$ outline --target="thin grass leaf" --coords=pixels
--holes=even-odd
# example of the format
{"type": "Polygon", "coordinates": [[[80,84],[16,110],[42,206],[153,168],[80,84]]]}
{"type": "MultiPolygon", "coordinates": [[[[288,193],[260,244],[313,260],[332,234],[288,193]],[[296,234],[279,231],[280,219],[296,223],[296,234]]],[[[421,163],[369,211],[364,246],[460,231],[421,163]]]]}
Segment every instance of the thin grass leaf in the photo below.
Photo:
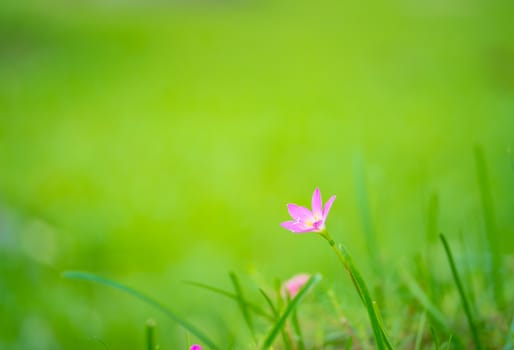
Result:
{"type": "Polygon", "coordinates": [[[274,340],[280,331],[284,326],[287,319],[291,313],[297,306],[301,300],[321,279],[321,275],[316,274],[311,277],[303,287],[287,306],[285,310],[269,332],[264,341],[261,349],[268,349],[272,345],[274,340]]]}
{"type": "Polygon", "coordinates": [[[345,350],[350,350],[352,349],[353,337],[351,336],[350,335],[345,344],[345,350]]]}
{"type": "Polygon", "coordinates": [[[504,350],[513,350],[514,348],[514,318],[513,321],[511,323],[510,329],[508,334],[506,342],[504,348],[504,350]]]}
{"type": "Polygon", "coordinates": [[[180,325],[185,329],[194,335],[208,347],[214,350],[219,350],[220,348],[206,335],[194,326],[177,315],[171,310],[152,298],[132,288],[106,278],[85,272],[77,271],[67,271],[62,274],[63,277],[70,279],[74,279],[87,281],[104,285],[117,289],[131,295],[136,298],[154,307],[159,310],[169,318],[180,325]]]}
{"type": "Polygon", "coordinates": [[[454,260],[451,250],[447,241],[444,235],[440,233],[440,238],[442,242],[449,262],[453,277],[458,289],[461,299],[467,318],[470,329],[472,334],[476,349],[479,350],[482,348],[478,334],[471,312],[468,301],[465,294],[454,260]]]}
{"type": "Polygon", "coordinates": [[[422,342],[425,325],[426,319],[426,312],[422,312],[418,326],[418,327],[415,344],[415,350],[420,350],[422,342]]]}
{"type": "Polygon", "coordinates": [[[241,285],[237,276],[234,272],[230,272],[229,275],[233,285],[236,294],[237,300],[241,310],[244,319],[253,339],[256,341],[256,337],[254,327],[253,321],[250,314],[246,301],[245,302],[243,293],[241,285]]]}
{"type": "MultiPolygon", "coordinates": [[[[269,296],[263,289],[259,288],[260,293],[261,293],[267,302],[276,320],[279,318],[279,314],[277,309],[274,305],[273,302],[269,296]]],[[[291,342],[287,333],[283,328],[281,331],[281,333],[285,349],[289,350],[293,348],[291,342]]]]}
{"type": "Polygon", "coordinates": [[[373,267],[376,273],[380,275],[382,263],[380,264],[378,244],[376,237],[376,232],[371,213],[369,202],[369,197],[367,188],[365,172],[363,162],[361,156],[359,155],[354,157],[354,174],[356,185],[356,193],[359,211],[361,217],[361,221],[366,239],[367,246],[373,267]]]}
{"type": "Polygon", "coordinates": [[[489,184],[486,160],[482,147],[477,144],[474,148],[474,153],[477,172],[477,178],[481,196],[482,209],[486,232],[487,242],[491,256],[491,262],[488,261],[488,275],[490,278],[490,282],[493,287],[494,296],[498,309],[502,310],[505,304],[503,280],[500,273],[502,268],[501,257],[499,249],[496,243],[496,227],[493,202],[491,190],[489,184]]]}
{"type": "Polygon", "coordinates": [[[468,285],[466,289],[468,298],[469,298],[470,306],[474,314],[478,314],[478,309],[476,303],[476,299],[473,286],[472,274],[471,273],[472,269],[469,262],[469,255],[465,239],[462,229],[459,233],[460,244],[463,254],[463,259],[461,259],[464,271],[463,276],[465,282],[464,283],[468,285]]]}
{"type": "Polygon", "coordinates": [[[450,332],[450,325],[446,322],[445,317],[439,310],[430,300],[429,298],[415,280],[409,276],[406,272],[402,272],[402,279],[404,284],[416,300],[427,312],[434,321],[447,332],[450,332]]]}
{"type": "Polygon", "coordinates": [[[376,345],[379,350],[383,350],[387,347],[384,337],[385,332],[380,324],[373,301],[370,295],[369,291],[361,274],[355,265],[351,256],[347,250],[340,243],[337,247],[333,240],[329,238],[329,244],[330,244],[349,273],[352,280],[367,310],[374,334],[376,345]]]}
{"type": "Polygon", "coordinates": [[[265,291],[261,288],[259,288],[259,291],[266,301],[272,313],[275,318],[278,317],[278,312],[271,299],[265,291]]]}
{"type": "Polygon", "coordinates": [[[433,326],[431,326],[430,329],[434,345],[435,350],[439,350],[439,343],[437,335],[435,330],[433,326]]]}
{"type": "Polygon", "coordinates": [[[438,288],[437,282],[433,273],[431,273],[431,267],[433,266],[432,257],[432,245],[437,242],[439,222],[439,198],[437,193],[433,193],[430,197],[428,205],[427,213],[426,236],[426,243],[427,241],[424,257],[424,266],[420,270],[420,274],[423,276],[423,280],[428,280],[429,284],[429,294],[433,302],[438,306],[440,299],[440,288],[438,288]]]}
{"type": "Polygon", "coordinates": [[[446,350],[449,350],[453,339],[453,335],[451,334],[450,334],[447,344],[446,350]]]}
{"type": "Polygon", "coordinates": [[[260,307],[245,300],[239,299],[237,295],[233,293],[226,291],[222,289],[198,282],[190,281],[184,281],[186,284],[203,289],[207,290],[240,302],[244,302],[247,308],[252,311],[256,314],[261,316],[273,322],[274,317],[270,315],[260,308],[260,307]]]}
{"type": "Polygon", "coordinates": [[[291,321],[297,342],[297,349],[300,350],[305,350],[305,345],[304,343],[300,325],[296,309],[292,311],[291,321]]]}
{"type": "Polygon", "coordinates": [[[154,350],[156,349],[155,338],[155,330],[156,324],[154,320],[153,319],[149,319],[146,324],[146,334],[147,346],[147,350],[154,350]]]}
{"type": "Polygon", "coordinates": [[[373,306],[382,332],[383,337],[387,347],[389,350],[393,350],[394,348],[391,343],[390,338],[384,326],[383,321],[376,302],[373,302],[373,306]]]}

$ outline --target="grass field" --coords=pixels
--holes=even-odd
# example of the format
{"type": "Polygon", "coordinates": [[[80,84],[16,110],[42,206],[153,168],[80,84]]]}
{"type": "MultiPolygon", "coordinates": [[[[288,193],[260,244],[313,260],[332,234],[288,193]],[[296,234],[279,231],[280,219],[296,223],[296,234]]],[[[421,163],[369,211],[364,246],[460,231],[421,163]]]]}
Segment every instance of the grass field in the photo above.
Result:
{"type": "MultiPolygon", "coordinates": [[[[374,348],[373,330],[355,287],[329,246],[317,234],[294,235],[278,225],[289,218],[286,203],[309,206],[313,189],[320,187],[324,199],[338,195],[326,223],[331,236],[349,249],[377,304],[394,349],[447,349],[465,349],[478,347],[439,234],[447,238],[482,349],[513,349],[514,276],[514,6],[511,1],[443,2],[398,0],[372,3],[288,1],[81,1],[4,0],[0,4],[0,349],[147,349],[146,325],[149,317],[157,322],[156,339],[163,349],[182,349],[201,340],[155,308],[121,291],[63,277],[64,271],[84,271],[127,285],[152,297],[201,330],[223,349],[258,349],[274,323],[254,314],[240,298],[234,300],[184,281],[193,281],[237,293],[237,280],[246,300],[271,313],[260,287],[276,302],[276,286],[298,273],[321,274],[285,323],[294,349],[303,349],[293,336],[297,317],[306,349],[374,348]]],[[[272,349],[288,349],[280,334],[272,349]]]]}

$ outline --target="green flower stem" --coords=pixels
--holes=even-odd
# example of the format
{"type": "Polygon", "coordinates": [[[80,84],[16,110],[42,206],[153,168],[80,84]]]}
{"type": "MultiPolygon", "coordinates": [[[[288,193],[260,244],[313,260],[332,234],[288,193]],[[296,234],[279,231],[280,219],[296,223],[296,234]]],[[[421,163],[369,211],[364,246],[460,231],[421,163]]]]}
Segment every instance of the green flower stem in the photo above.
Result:
{"type": "Polygon", "coordinates": [[[379,350],[385,350],[386,346],[384,342],[383,331],[380,326],[380,322],[368,289],[361,274],[354,264],[349,252],[341,245],[336,245],[335,241],[332,239],[327,231],[324,231],[319,234],[327,240],[332,248],[345,269],[346,269],[362,301],[367,310],[372,327],[376,342],[376,345],[379,350]]]}

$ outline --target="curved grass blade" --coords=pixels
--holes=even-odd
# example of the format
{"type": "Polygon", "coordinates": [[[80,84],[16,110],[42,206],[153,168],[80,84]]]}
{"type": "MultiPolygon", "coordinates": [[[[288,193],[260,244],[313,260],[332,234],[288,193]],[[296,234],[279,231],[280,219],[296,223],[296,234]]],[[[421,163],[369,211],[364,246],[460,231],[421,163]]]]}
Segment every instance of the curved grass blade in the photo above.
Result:
{"type": "Polygon", "coordinates": [[[120,290],[131,295],[147,304],[152,306],[164,313],[169,318],[180,325],[194,335],[205,344],[205,345],[214,350],[219,350],[220,348],[208,337],[194,326],[189,323],[178,316],[171,310],[152,298],[132,288],[106,278],[85,272],[77,271],[67,271],[62,274],[64,278],[82,280],[92,282],[104,285],[120,290]]]}
{"type": "Polygon", "coordinates": [[[443,244],[450,266],[452,273],[460,295],[464,310],[466,314],[468,322],[476,348],[478,350],[482,348],[476,327],[474,323],[469,304],[467,299],[461,282],[458,273],[451,250],[447,241],[444,235],[440,233],[440,238],[443,244]]]}
{"type": "Polygon", "coordinates": [[[298,293],[291,301],[287,306],[284,312],[277,321],[269,332],[264,341],[261,349],[268,349],[272,344],[274,340],[278,334],[284,326],[287,319],[291,313],[296,307],[300,301],[321,279],[321,275],[315,274],[310,278],[304,286],[298,293]]]}
{"type": "MultiPolygon", "coordinates": [[[[267,302],[275,318],[275,320],[279,318],[279,314],[277,309],[273,303],[273,302],[266,292],[261,288],[259,288],[260,293],[261,293],[267,302]]],[[[284,346],[286,350],[291,350],[292,348],[291,342],[288,335],[285,331],[283,328],[281,331],[284,346]]]]}
{"type": "Polygon", "coordinates": [[[229,276],[232,281],[236,295],[236,297],[245,321],[253,339],[256,341],[255,331],[252,319],[246,302],[245,302],[242,290],[241,285],[237,276],[234,272],[230,272],[229,276]]]}
{"type": "Polygon", "coordinates": [[[271,299],[267,294],[262,288],[259,288],[259,292],[262,294],[270,308],[271,311],[274,317],[277,318],[278,316],[278,312],[271,299]]]}
{"type": "Polygon", "coordinates": [[[247,308],[257,314],[273,322],[274,317],[270,315],[263,310],[258,306],[247,301],[243,299],[239,299],[237,295],[233,293],[226,291],[222,289],[198,282],[190,281],[185,281],[183,282],[192,286],[204,289],[229,298],[237,301],[244,302],[247,308]]]}

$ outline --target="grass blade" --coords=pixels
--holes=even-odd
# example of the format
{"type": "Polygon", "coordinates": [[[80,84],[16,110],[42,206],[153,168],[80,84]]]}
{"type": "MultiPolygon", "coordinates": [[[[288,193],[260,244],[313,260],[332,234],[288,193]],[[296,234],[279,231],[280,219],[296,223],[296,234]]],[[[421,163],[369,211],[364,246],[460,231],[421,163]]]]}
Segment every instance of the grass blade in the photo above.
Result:
{"type": "MultiPolygon", "coordinates": [[[[260,293],[261,293],[267,302],[276,320],[279,318],[279,313],[273,302],[269,296],[263,289],[259,288],[260,293]]],[[[284,329],[282,329],[281,332],[284,345],[285,349],[288,350],[292,349],[291,340],[290,340],[288,335],[284,329]]]]}
{"type": "Polygon", "coordinates": [[[236,297],[245,321],[253,339],[256,341],[256,339],[253,322],[247,304],[244,299],[243,292],[239,280],[237,276],[234,272],[230,272],[229,276],[233,284],[236,295],[236,297]]]}
{"type": "Polygon", "coordinates": [[[298,293],[291,301],[287,306],[285,310],[269,332],[264,341],[261,349],[268,349],[272,345],[274,340],[280,331],[284,326],[287,319],[291,313],[297,306],[301,300],[321,279],[321,275],[315,274],[310,278],[304,286],[298,293]]]}
{"type": "MultiPolygon", "coordinates": [[[[328,240],[329,243],[340,261],[349,274],[352,281],[367,311],[375,338],[376,345],[379,350],[384,350],[386,347],[386,342],[384,338],[385,332],[379,321],[374,303],[372,299],[366,284],[360,272],[355,265],[351,256],[344,246],[340,244],[336,245],[335,241],[330,238],[327,233],[323,237],[328,240]]],[[[391,344],[387,341],[388,348],[391,344]]]]}
{"type": "Polygon", "coordinates": [[[504,347],[504,350],[513,350],[514,348],[514,319],[511,324],[507,339],[506,343],[504,347]]]}
{"type": "Polygon", "coordinates": [[[433,342],[434,344],[434,348],[435,350],[439,350],[439,343],[437,335],[435,330],[434,327],[431,326],[430,329],[432,337],[433,342]]]}
{"type": "Polygon", "coordinates": [[[156,324],[154,320],[153,319],[149,319],[146,324],[146,332],[147,346],[147,350],[154,350],[156,349],[155,338],[155,330],[156,324]]]}
{"type": "Polygon", "coordinates": [[[297,342],[297,349],[300,350],[305,350],[305,345],[303,340],[303,336],[301,330],[296,309],[292,311],[292,314],[291,319],[293,328],[297,342]]]}
{"type": "Polygon", "coordinates": [[[266,301],[269,306],[272,313],[275,318],[278,317],[278,312],[271,299],[265,291],[261,288],[259,288],[259,291],[266,301]]]}
{"type": "Polygon", "coordinates": [[[180,325],[185,329],[202,341],[205,345],[214,350],[219,350],[220,348],[206,335],[188,322],[179,317],[171,310],[152,298],[132,288],[106,278],[85,272],[77,271],[67,271],[62,274],[64,278],[82,280],[105,285],[124,292],[154,307],[164,313],[169,318],[180,325]]]}
{"type": "Polygon", "coordinates": [[[364,233],[366,238],[367,246],[374,269],[379,276],[382,264],[379,263],[379,251],[376,236],[376,232],[371,213],[369,202],[369,197],[367,188],[365,172],[362,159],[359,155],[354,158],[354,173],[356,184],[356,190],[358,206],[364,233]]]}
{"type": "Polygon", "coordinates": [[[478,332],[475,326],[472,316],[468,301],[465,294],[462,284],[459,277],[451,250],[447,241],[444,235],[440,233],[440,238],[442,242],[450,265],[453,277],[457,286],[461,299],[467,318],[470,329],[472,334],[476,349],[479,350],[482,348],[478,334],[478,332]]]}
{"type": "Polygon", "coordinates": [[[424,330],[425,326],[426,318],[426,312],[423,312],[421,315],[418,327],[415,344],[415,350],[420,350],[423,337],[424,330]]]}
{"type": "Polygon", "coordinates": [[[258,306],[238,297],[237,295],[219,288],[215,287],[205,284],[197,282],[191,281],[183,281],[192,286],[207,290],[240,302],[244,302],[247,308],[251,310],[255,313],[273,322],[274,317],[268,314],[258,306]]]}
{"type": "Polygon", "coordinates": [[[352,348],[353,337],[351,336],[349,336],[345,344],[345,350],[351,350],[352,348]]]}
{"type": "Polygon", "coordinates": [[[446,322],[445,317],[433,303],[431,302],[429,298],[422,289],[413,278],[409,277],[408,273],[402,273],[402,279],[404,284],[416,300],[427,312],[430,316],[433,321],[434,321],[447,332],[450,332],[450,325],[446,322]]]}
{"type": "Polygon", "coordinates": [[[493,202],[488,176],[486,160],[482,147],[477,144],[474,149],[474,153],[476,164],[478,184],[480,189],[482,208],[487,240],[491,257],[487,264],[488,266],[488,275],[490,277],[495,299],[498,309],[503,309],[504,305],[504,290],[503,281],[500,274],[501,268],[501,256],[495,239],[496,235],[496,228],[493,202]]]}

